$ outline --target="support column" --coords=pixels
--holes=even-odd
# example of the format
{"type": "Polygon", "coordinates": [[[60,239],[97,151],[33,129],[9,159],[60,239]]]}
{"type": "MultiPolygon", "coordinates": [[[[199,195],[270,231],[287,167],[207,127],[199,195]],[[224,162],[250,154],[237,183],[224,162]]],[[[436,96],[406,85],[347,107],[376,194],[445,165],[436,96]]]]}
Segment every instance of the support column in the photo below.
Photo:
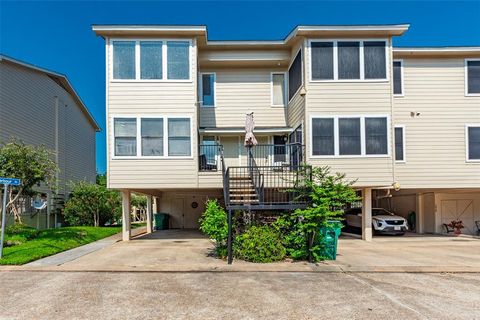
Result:
{"type": "Polygon", "coordinates": [[[153,232],[152,217],[152,208],[153,210],[152,201],[152,196],[147,196],[147,203],[146,214],[147,222],[146,220],[147,226],[147,234],[151,233],[153,232]]]}
{"type": "Polygon", "coordinates": [[[228,237],[227,241],[228,259],[228,264],[232,264],[233,259],[232,242],[232,210],[228,210],[228,237]]]}
{"type": "Polygon", "coordinates": [[[364,188],[362,191],[362,239],[366,241],[372,241],[372,192],[371,188],[364,188]]]}
{"type": "Polygon", "coordinates": [[[423,194],[417,193],[416,196],[416,221],[415,232],[418,233],[424,233],[424,198],[423,194]]]}
{"type": "Polygon", "coordinates": [[[130,191],[128,190],[123,190],[121,191],[122,195],[122,240],[125,241],[129,241],[131,238],[131,226],[130,222],[131,218],[130,211],[131,211],[130,200],[130,191]]]}

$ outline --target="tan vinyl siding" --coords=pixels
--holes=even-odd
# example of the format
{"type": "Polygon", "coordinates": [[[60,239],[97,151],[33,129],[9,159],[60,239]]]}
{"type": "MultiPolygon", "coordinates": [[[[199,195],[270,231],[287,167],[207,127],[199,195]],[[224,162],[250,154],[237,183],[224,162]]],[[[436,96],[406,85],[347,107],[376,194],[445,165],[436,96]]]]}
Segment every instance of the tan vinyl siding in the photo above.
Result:
{"type": "Polygon", "coordinates": [[[465,86],[464,59],[413,59],[407,58],[403,60],[404,72],[404,97],[394,97],[395,115],[395,123],[405,125],[406,135],[406,163],[396,163],[396,177],[403,187],[422,187],[440,188],[444,187],[457,188],[480,187],[480,163],[466,163],[466,147],[465,124],[470,123],[480,123],[480,97],[465,97],[465,86]],[[420,112],[419,116],[411,117],[411,112],[420,112]]]}
{"type": "Polygon", "coordinates": [[[271,69],[230,69],[212,70],[208,69],[201,72],[216,72],[216,105],[214,108],[208,107],[200,107],[200,127],[243,127],[245,124],[245,114],[250,111],[254,113],[255,122],[256,126],[283,127],[286,125],[285,107],[271,106],[271,72],[276,71],[271,69]]]}
{"type": "Polygon", "coordinates": [[[293,128],[295,128],[299,126],[303,121],[304,123],[305,115],[305,98],[298,94],[289,102],[288,107],[288,125],[293,128]]]}

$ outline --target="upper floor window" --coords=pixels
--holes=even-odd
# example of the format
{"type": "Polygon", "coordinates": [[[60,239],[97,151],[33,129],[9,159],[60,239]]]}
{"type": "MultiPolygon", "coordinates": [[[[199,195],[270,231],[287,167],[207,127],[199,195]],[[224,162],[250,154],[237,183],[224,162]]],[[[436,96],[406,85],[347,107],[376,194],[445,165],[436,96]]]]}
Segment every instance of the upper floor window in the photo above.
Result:
{"type": "Polygon", "coordinates": [[[285,74],[283,73],[272,73],[271,76],[271,87],[272,93],[271,91],[272,99],[271,104],[274,106],[285,106],[286,102],[286,87],[285,74]]]}
{"type": "Polygon", "coordinates": [[[397,60],[393,62],[393,91],[394,95],[397,95],[402,96],[403,94],[403,61],[401,60],[397,60]]]}
{"type": "Polygon", "coordinates": [[[289,102],[293,97],[299,90],[303,82],[302,77],[302,52],[303,51],[299,50],[290,67],[288,71],[288,80],[289,98],[289,102]]]}
{"type": "Polygon", "coordinates": [[[372,41],[325,41],[310,41],[311,57],[311,81],[338,80],[387,80],[387,59],[386,40],[372,41]]]}
{"type": "Polygon", "coordinates": [[[168,137],[169,145],[168,143],[169,156],[191,156],[191,136],[190,119],[178,118],[169,118],[168,121],[168,137]]]}
{"type": "Polygon", "coordinates": [[[405,162],[405,127],[403,126],[397,125],[399,126],[395,126],[394,130],[395,130],[394,134],[395,150],[395,161],[400,162],[405,162]]]}
{"type": "Polygon", "coordinates": [[[215,106],[215,91],[216,77],[215,73],[202,73],[201,76],[200,82],[201,104],[202,106],[209,107],[215,106]]]}
{"type": "Polygon", "coordinates": [[[136,40],[114,40],[111,42],[112,52],[112,79],[117,80],[141,80],[145,81],[154,80],[156,81],[169,80],[177,81],[190,79],[190,41],[136,40]]]}
{"type": "Polygon", "coordinates": [[[466,76],[466,94],[469,95],[480,95],[480,59],[477,59],[473,60],[465,60],[466,76]]]}
{"type": "Polygon", "coordinates": [[[134,118],[116,118],[114,121],[114,154],[117,156],[136,156],[137,152],[137,142],[136,144],[137,137],[137,120],[134,118]]]}
{"type": "Polygon", "coordinates": [[[476,161],[474,162],[480,161],[480,124],[476,125],[467,125],[466,127],[467,157],[467,161],[476,161]]]}
{"type": "Polygon", "coordinates": [[[163,118],[141,118],[141,138],[142,152],[142,156],[163,156],[164,154],[163,146],[164,142],[163,136],[164,134],[164,129],[163,118]]]}

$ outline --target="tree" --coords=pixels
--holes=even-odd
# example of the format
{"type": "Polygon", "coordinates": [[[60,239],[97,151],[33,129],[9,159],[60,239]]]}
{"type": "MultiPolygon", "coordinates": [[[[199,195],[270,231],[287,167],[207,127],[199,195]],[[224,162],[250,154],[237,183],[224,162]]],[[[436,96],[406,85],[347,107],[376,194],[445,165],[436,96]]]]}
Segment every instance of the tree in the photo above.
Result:
{"type": "Polygon", "coordinates": [[[15,222],[21,223],[20,210],[16,204],[18,199],[23,195],[35,195],[33,187],[42,183],[51,188],[55,188],[56,174],[58,170],[57,164],[53,161],[54,153],[42,145],[36,146],[25,145],[23,142],[12,139],[9,143],[5,144],[0,147],[0,176],[4,177],[17,178],[21,179],[21,186],[11,186],[8,194],[7,213],[10,207],[14,214],[15,222]]]}

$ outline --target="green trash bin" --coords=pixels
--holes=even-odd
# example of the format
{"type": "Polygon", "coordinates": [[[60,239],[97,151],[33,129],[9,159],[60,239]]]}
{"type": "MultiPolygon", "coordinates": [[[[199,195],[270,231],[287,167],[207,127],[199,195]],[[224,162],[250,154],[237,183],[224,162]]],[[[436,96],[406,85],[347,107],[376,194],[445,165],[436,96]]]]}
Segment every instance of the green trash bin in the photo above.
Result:
{"type": "Polygon", "coordinates": [[[167,230],[169,227],[169,215],[166,213],[158,213],[154,214],[154,224],[155,230],[167,230]]]}
{"type": "Polygon", "coordinates": [[[320,229],[320,243],[322,246],[322,255],[328,260],[336,260],[338,240],[338,238],[341,232],[342,224],[340,221],[329,221],[330,225],[329,227],[324,227],[320,229]]]}

